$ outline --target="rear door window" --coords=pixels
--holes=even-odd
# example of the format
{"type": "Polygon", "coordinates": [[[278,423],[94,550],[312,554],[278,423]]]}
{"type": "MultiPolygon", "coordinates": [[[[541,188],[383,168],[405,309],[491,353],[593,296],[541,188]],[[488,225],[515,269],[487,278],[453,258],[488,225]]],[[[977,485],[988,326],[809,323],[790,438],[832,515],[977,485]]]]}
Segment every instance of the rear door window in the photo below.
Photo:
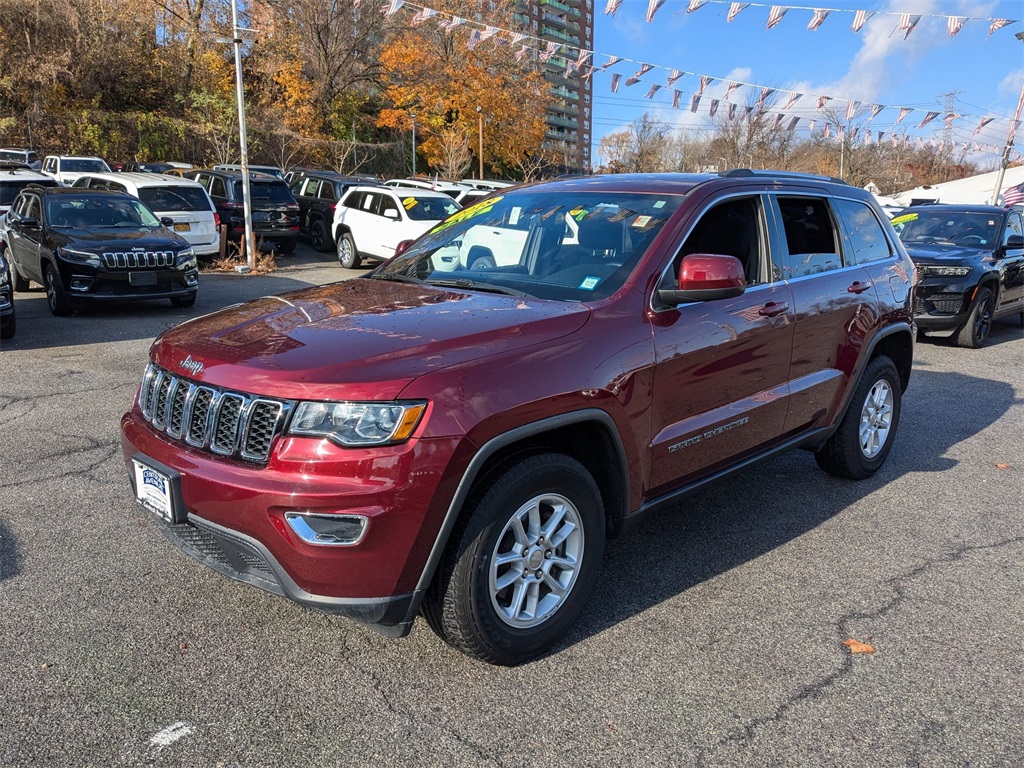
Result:
{"type": "Polygon", "coordinates": [[[786,255],[783,260],[782,279],[793,279],[840,269],[843,265],[836,229],[828,203],[824,198],[779,196],[777,202],[782,224],[780,235],[786,248],[786,255]]]}
{"type": "Polygon", "coordinates": [[[211,178],[209,193],[211,197],[220,198],[227,198],[225,181],[220,177],[216,176],[211,178]]]}
{"type": "Polygon", "coordinates": [[[202,188],[190,186],[144,187],[139,190],[139,197],[152,211],[175,212],[198,211],[211,211],[207,196],[202,188]]]}
{"type": "Polygon", "coordinates": [[[860,201],[833,199],[833,206],[845,228],[845,238],[849,260],[861,265],[890,258],[892,254],[892,249],[881,224],[869,205],[860,201]]]}

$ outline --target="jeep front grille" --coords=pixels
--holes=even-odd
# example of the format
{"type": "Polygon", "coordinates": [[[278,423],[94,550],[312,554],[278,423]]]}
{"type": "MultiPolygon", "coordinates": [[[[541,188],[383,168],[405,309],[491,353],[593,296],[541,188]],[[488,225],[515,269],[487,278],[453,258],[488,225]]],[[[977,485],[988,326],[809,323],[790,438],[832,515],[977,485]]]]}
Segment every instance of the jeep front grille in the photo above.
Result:
{"type": "Polygon", "coordinates": [[[280,433],[293,406],[291,402],[253,396],[224,390],[176,376],[153,364],[149,364],[144,375],[138,398],[140,410],[148,423],[171,438],[219,455],[260,463],[268,461],[273,440],[280,433]]]}
{"type": "Polygon", "coordinates": [[[105,252],[101,254],[105,266],[110,269],[146,268],[173,267],[175,263],[175,251],[130,251],[128,252],[105,252]]]}

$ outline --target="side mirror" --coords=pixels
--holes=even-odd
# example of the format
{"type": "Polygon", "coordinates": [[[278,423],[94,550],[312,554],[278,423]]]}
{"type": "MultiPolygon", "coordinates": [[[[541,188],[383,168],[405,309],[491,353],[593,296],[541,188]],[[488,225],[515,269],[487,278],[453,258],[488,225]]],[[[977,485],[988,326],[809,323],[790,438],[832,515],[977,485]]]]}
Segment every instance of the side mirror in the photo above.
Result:
{"type": "Polygon", "coordinates": [[[384,217],[396,221],[400,220],[400,215],[398,211],[394,209],[386,209],[383,213],[384,217]]]}
{"type": "Polygon", "coordinates": [[[412,239],[408,239],[400,242],[396,245],[395,256],[399,255],[405,251],[414,241],[412,239]]]}
{"type": "Polygon", "coordinates": [[[1024,235],[1014,234],[1008,237],[1003,249],[1004,252],[1009,250],[1024,249],[1024,235]]]}
{"type": "Polygon", "coordinates": [[[659,299],[672,307],[689,302],[711,301],[735,297],[744,293],[746,284],[743,265],[736,257],[719,254],[692,254],[683,258],[680,268],[677,290],[663,289],[658,291],[659,299]]]}
{"type": "Polygon", "coordinates": [[[30,217],[18,217],[15,221],[19,226],[26,228],[37,228],[40,226],[36,218],[30,217]]]}
{"type": "Polygon", "coordinates": [[[165,216],[160,218],[160,222],[164,227],[169,228],[173,228],[174,220],[170,217],[165,216]]]}

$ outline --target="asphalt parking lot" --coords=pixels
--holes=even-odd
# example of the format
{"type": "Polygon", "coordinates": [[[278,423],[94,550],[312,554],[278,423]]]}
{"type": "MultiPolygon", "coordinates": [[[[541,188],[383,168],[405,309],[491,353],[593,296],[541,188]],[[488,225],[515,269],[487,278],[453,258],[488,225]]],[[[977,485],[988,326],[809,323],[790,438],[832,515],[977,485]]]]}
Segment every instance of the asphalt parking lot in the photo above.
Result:
{"type": "Polygon", "coordinates": [[[0,355],[0,766],[391,766],[633,766],[1024,766],[1024,500],[1024,333],[1016,319],[997,323],[989,346],[977,352],[921,342],[896,444],[879,474],[859,484],[827,477],[803,451],[782,456],[651,519],[636,533],[609,544],[597,589],[577,627],[551,654],[515,669],[489,667],[450,650],[421,621],[405,640],[388,640],[345,619],[315,613],[219,575],[181,554],[163,539],[157,521],[132,498],[118,443],[119,418],[132,402],[153,336],[169,326],[236,301],[355,276],[303,245],[272,275],[204,274],[196,307],[174,310],[165,302],[85,311],[70,319],[50,316],[41,290],[17,294],[18,331],[0,355]],[[876,652],[851,655],[847,639],[869,643],[876,652]]]}

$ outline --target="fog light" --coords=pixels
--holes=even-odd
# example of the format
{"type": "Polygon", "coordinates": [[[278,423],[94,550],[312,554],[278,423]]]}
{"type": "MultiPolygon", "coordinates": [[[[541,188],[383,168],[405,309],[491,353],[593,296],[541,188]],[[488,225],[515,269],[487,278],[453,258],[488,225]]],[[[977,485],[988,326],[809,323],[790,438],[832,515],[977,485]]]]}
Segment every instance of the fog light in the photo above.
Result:
{"type": "Polygon", "coordinates": [[[198,274],[194,273],[185,275],[186,284],[190,287],[194,286],[198,284],[198,274]]]}
{"type": "Polygon", "coordinates": [[[70,282],[70,290],[79,291],[87,291],[91,286],[94,281],[90,278],[73,277],[70,282]]]}
{"type": "Polygon", "coordinates": [[[304,541],[311,544],[325,546],[351,546],[359,543],[364,536],[368,523],[368,517],[361,515],[339,515],[306,513],[291,511],[285,513],[285,520],[296,534],[304,541]]]}

